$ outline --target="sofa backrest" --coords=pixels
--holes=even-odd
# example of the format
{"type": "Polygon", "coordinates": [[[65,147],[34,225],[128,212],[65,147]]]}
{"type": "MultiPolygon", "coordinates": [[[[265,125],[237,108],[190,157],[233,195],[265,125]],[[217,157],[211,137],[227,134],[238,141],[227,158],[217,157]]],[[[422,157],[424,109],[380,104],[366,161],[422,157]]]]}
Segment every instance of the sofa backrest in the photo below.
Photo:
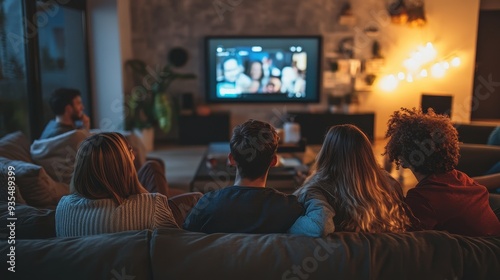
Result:
{"type": "Polygon", "coordinates": [[[454,124],[454,125],[458,132],[459,141],[464,143],[473,144],[487,144],[489,136],[496,126],[490,125],[468,124],[454,124]]]}
{"type": "Polygon", "coordinates": [[[255,235],[247,234],[207,234],[165,229],[153,232],[151,244],[151,257],[154,279],[160,279],[166,275],[174,279],[427,279],[462,279],[465,274],[479,279],[491,277],[500,273],[498,262],[500,251],[500,238],[464,238],[441,232],[433,231],[393,234],[336,233],[326,238],[314,238],[296,235],[280,234],[255,235]]]}
{"type": "MultiPolygon", "coordinates": [[[[37,240],[24,240],[16,239],[15,250],[15,275],[13,272],[10,278],[5,278],[1,276],[9,272],[5,267],[0,275],[1,279],[80,279],[84,280],[93,279],[152,279],[149,255],[149,243],[151,235],[151,231],[145,230],[143,231],[131,231],[112,234],[104,234],[84,237],[56,238],[37,240]]],[[[3,257],[10,253],[10,247],[5,240],[0,240],[0,251],[3,257]]]]}
{"type": "Polygon", "coordinates": [[[489,170],[492,166],[500,161],[500,146],[494,146],[474,144],[467,144],[461,143],[459,147],[460,147],[460,155],[459,162],[456,168],[461,171],[472,177],[485,175],[485,172],[489,170]]]}
{"type": "MultiPolygon", "coordinates": [[[[131,231],[82,237],[54,238],[39,240],[16,240],[15,251],[16,279],[298,279],[496,279],[500,273],[500,237],[476,238],[453,235],[443,232],[431,231],[393,234],[335,233],[326,238],[316,238],[285,234],[208,234],[189,232],[179,229],[164,229],[153,231],[131,231]]],[[[10,249],[6,240],[0,240],[0,254],[6,257],[10,249]]]]}

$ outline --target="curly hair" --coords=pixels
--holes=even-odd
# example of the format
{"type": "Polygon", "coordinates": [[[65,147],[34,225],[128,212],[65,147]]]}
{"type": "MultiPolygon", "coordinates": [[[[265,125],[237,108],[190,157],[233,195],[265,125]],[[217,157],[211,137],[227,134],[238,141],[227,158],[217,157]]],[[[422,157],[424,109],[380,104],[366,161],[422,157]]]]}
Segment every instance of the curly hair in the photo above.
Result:
{"type": "Polygon", "coordinates": [[[453,170],[458,163],[459,155],[459,149],[458,134],[451,121],[446,115],[439,115],[434,112],[432,108],[428,109],[427,113],[423,113],[421,109],[412,108],[414,109],[401,108],[401,111],[395,111],[388,122],[388,129],[385,136],[390,138],[385,148],[385,153],[391,162],[395,162],[397,166],[409,167],[414,171],[423,174],[433,174],[444,173],[453,170]]]}

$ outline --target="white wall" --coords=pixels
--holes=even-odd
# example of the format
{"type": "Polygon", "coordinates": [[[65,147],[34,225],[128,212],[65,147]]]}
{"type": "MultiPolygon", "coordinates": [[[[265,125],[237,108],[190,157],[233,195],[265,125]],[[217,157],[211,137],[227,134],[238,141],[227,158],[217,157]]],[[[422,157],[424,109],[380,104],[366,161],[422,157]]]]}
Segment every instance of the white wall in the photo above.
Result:
{"type": "Polygon", "coordinates": [[[120,34],[121,30],[118,17],[118,8],[121,7],[123,0],[87,0],[89,32],[90,60],[92,87],[94,126],[104,130],[115,130],[123,128],[124,118],[123,105],[124,101],[123,98],[124,94],[122,82],[122,70],[121,45],[120,34]]]}
{"type": "Polygon", "coordinates": [[[377,88],[372,92],[363,95],[360,110],[375,111],[376,117],[375,138],[381,138],[385,137],[386,125],[390,115],[401,107],[418,107],[420,103],[420,97],[422,93],[432,93],[453,94],[452,120],[459,122],[469,122],[474,72],[479,5],[479,0],[461,0],[459,5],[455,0],[436,0],[432,1],[425,1],[425,9],[428,23],[422,28],[413,28],[403,25],[388,24],[381,20],[379,37],[382,47],[382,51],[386,60],[384,73],[393,73],[403,69],[402,61],[420,44],[424,44],[430,40],[438,51],[438,57],[456,53],[461,59],[460,67],[449,70],[444,78],[438,79],[429,78],[411,83],[402,82],[394,92],[384,92],[377,88]]]}

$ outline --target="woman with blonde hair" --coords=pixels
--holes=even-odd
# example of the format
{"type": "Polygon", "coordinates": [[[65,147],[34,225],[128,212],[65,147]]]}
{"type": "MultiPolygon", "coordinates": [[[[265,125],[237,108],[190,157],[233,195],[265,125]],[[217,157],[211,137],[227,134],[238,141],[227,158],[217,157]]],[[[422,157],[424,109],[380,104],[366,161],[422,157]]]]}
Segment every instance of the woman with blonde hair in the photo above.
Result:
{"type": "Polygon", "coordinates": [[[313,172],[307,179],[302,187],[295,192],[297,196],[306,209],[306,214],[298,219],[289,231],[290,233],[303,234],[311,236],[324,236],[335,231],[364,232],[376,233],[381,232],[405,232],[410,223],[403,202],[403,196],[401,188],[393,184],[395,180],[378,166],[370,143],[365,134],[354,125],[338,125],[330,128],[326,136],[313,168],[313,172]]]}
{"type": "Polygon", "coordinates": [[[56,209],[56,236],[77,236],[133,230],[152,229],[159,227],[178,228],[168,203],[167,197],[158,193],[149,193],[140,182],[133,162],[134,158],[133,152],[125,137],[118,133],[98,133],[87,138],[80,145],[76,156],[74,172],[70,186],[71,194],[62,198],[56,209]]]}

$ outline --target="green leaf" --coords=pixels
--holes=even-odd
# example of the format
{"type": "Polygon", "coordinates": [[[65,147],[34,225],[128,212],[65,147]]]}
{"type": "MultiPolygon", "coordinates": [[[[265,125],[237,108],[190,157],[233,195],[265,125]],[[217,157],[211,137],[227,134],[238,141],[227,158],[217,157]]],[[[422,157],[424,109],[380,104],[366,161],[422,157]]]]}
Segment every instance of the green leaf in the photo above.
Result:
{"type": "Polygon", "coordinates": [[[155,104],[155,108],[156,116],[158,120],[159,127],[166,133],[167,133],[171,130],[172,124],[172,110],[170,98],[165,94],[158,94],[157,96],[156,94],[155,104]]]}

